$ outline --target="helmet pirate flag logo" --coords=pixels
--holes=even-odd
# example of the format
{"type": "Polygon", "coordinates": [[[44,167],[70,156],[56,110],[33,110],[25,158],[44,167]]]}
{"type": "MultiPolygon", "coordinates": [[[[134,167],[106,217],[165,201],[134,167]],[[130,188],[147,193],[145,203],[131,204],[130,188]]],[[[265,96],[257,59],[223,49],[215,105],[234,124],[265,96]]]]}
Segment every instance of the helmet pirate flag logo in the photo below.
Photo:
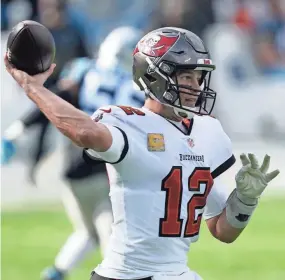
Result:
{"type": "Polygon", "coordinates": [[[177,40],[179,36],[175,35],[176,36],[169,36],[153,34],[152,34],[145,36],[138,44],[134,52],[134,54],[139,51],[149,56],[161,57],[163,55],[170,49],[177,40]]]}

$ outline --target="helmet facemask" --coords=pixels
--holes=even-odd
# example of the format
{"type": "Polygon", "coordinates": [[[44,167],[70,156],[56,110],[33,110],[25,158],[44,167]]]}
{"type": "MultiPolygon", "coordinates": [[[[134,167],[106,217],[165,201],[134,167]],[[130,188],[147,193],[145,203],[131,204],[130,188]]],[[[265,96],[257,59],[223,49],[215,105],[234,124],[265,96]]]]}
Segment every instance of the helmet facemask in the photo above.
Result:
{"type": "Polygon", "coordinates": [[[193,70],[193,68],[189,68],[183,67],[182,69],[177,68],[171,76],[164,75],[167,79],[166,89],[163,95],[163,100],[169,105],[173,107],[176,114],[181,117],[188,117],[194,114],[203,115],[210,115],[214,107],[216,96],[216,92],[210,88],[211,72],[202,70],[201,80],[200,78],[199,83],[200,89],[194,88],[188,85],[179,84],[178,79],[178,75],[180,71],[187,70],[193,70]],[[186,104],[190,102],[191,103],[196,102],[193,104],[186,104]]]}
{"type": "MultiPolygon", "coordinates": [[[[211,71],[207,67],[203,67],[203,65],[199,65],[199,67],[193,68],[193,65],[189,66],[179,66],[171,65],[168,63],[162,62],[158,68],[151,60],[147,58],[146,60],[150,66],[150,70],[157,73],[157,77],[161,80],[165,80],[164,87],[160,89],[164,92],[162,92],[162,100],[158,100],[152,92],[152,88],[148,88],[144,87],[147,93],[151,98],[156,100],[163,104],[174,108],[174,112],[180,117],[187,118],[193,117],[193,114],[204,115],[210,115],[214,107],[216,96],[216,92],[210,88],[211,75],[211,71]],[[178,73],[188,70],[202,70],[202,74],[199,83],[200,89],[195,89],[192,87],[187,85],[183,85],[178,83],[178,73]],[[187,100],[187,96],[192,99],[194,98],[197,99],[194,106],[186,106],[183,101],[187,100]]],[[[157,81],[154,80],[151,82],[155,83],[157,81]]]]}

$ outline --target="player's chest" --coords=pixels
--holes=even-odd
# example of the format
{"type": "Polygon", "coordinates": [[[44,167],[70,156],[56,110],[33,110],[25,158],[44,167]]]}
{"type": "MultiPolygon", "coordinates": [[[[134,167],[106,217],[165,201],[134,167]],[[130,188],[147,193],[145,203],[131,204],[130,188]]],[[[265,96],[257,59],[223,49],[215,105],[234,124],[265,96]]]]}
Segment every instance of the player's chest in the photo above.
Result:
{"type": "Polygon", "coordinates": [[[170,131],[158,130],[158,132],[149,132],[145,134],[145,144],[146,142],[145,150],[147,157],[149,157],[151,161],[174,165],[182,166],[187,168],[192,166],[209,167],[210,163],[210,159],[207,151],[208,149],[207,145],[204,145],[204,141],[195,135],[185,135],[180,132],[174,134],[170,131]]]}
{"type": "Polygon", "coordinates": [[[146,145],[145,152],[148,163],[144,165],[148,170],[146,179],[146,185],[152,193],[155,193],[156,205],[159,205],[161,211],[160,215],[165,218],[160,218],[159,235],[166,237],[194,237],[198,235],[202,213],[209,193],[213,184],[213,180],[210,167],[210,158],[208,155],[207,148],[197,134],[185,135],[179,132],[173,133],[173,130],[168,129],[165,131],[161,129],[158,133],[146,133],[146,145]],[[149,184],[150,177],[154,183],[149,184]]]}
{"type": "Polygon", "coordinates": [[[199,138],[195,137],[195,135],[184,135],[180,132],[173,133],[173,130],[167,131],[158,129],[156,132],[152,132],[148,131],[144,136],[144,145],[142,153],[144,156],[140,158],[141,164],[148,169],[147,173],[149,178],[166,178],[169,173],[170,178],[175,175],[181,178],[183,184],[188,184],[189,178],[196,170],[207,170],[208,178],[210,175],[210,158],[208,155],[206,147],[199,142],[199,138]]]}

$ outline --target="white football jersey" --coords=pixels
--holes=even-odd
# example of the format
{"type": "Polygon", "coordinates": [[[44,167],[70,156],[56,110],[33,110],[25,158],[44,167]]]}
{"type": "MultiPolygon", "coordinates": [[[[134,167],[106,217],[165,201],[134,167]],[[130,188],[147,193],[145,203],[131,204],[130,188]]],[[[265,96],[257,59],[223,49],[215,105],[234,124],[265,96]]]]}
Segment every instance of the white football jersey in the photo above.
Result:
{"type": "Polygon", "coordinates": [[[95,270],[101,276],[118,279],[132,279],[151,276],[157,273],[176,275],[188,271],[187,258],[190,244],[198,239],[200,225],[203,212],[207,219],[220,214],[225,206],[228,195],[227,190],[220,185],[216,178],[235,162],[230,140],[223,130],[218,120],[207,116],[196,116],[191,120],[186,120],[177,126],[173,123],[143,107],[140,109],[122,106],[111,106],[97,110],[93,116],[94,120],[104,124],[109,128],[113,136],[112,151],[116,145],[122,145],[120,156],[114,155],[114,160],[110,160],[110,151],[99,153],[89,149],[87,153],[91,158],[98,157],[113,163],[106,164],[110,182],[110,194],[114,218],[108,250],[103,261],[95,270]]]}

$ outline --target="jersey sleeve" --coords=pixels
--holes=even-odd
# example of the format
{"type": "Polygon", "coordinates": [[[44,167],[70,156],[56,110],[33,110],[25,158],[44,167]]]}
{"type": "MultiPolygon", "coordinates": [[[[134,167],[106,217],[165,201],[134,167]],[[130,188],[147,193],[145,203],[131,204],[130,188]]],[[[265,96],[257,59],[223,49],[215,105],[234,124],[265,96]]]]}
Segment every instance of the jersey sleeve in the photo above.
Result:
{"type": "Polygon", "coordinates": [[[232,145],[231,141],[227,135],[224,131],[219,121],[215,119],[213,120],[215,123],[214,128],[213,137],[211,141],[211,164],[210,166],[213,179],[217,178],[217,177],[223,173],[228,169],[234,164],[236,160],[232,150],[232,145]]]}
{"type": "Polygon", "coordinates": [[[124,122],[119,116],[112,112],[112,106],[107,108],[101,108],[96,111],[91,117],[94,121],[105,125],[110,132],[113,140],[111,146],[107,151],[103,152],[99,152],[92,149],[84,149],[83,156],[86,161],[90,163],[95,163],[99,161],[103,161],[107,163],[116,164],[122,161],[126,155],[128,151],[129,147],[127,134],[124,130],[124,122]]]}
{"type": "Polygon", "coordinates": [[[216,178],[214,181],[214,184],[207,198],[205,209],[203,214],[203,218],[206,220],[221,214],[226,205],[226,202],[230,193],[230,190],[222,183],[220,178],[216,178]]]}

